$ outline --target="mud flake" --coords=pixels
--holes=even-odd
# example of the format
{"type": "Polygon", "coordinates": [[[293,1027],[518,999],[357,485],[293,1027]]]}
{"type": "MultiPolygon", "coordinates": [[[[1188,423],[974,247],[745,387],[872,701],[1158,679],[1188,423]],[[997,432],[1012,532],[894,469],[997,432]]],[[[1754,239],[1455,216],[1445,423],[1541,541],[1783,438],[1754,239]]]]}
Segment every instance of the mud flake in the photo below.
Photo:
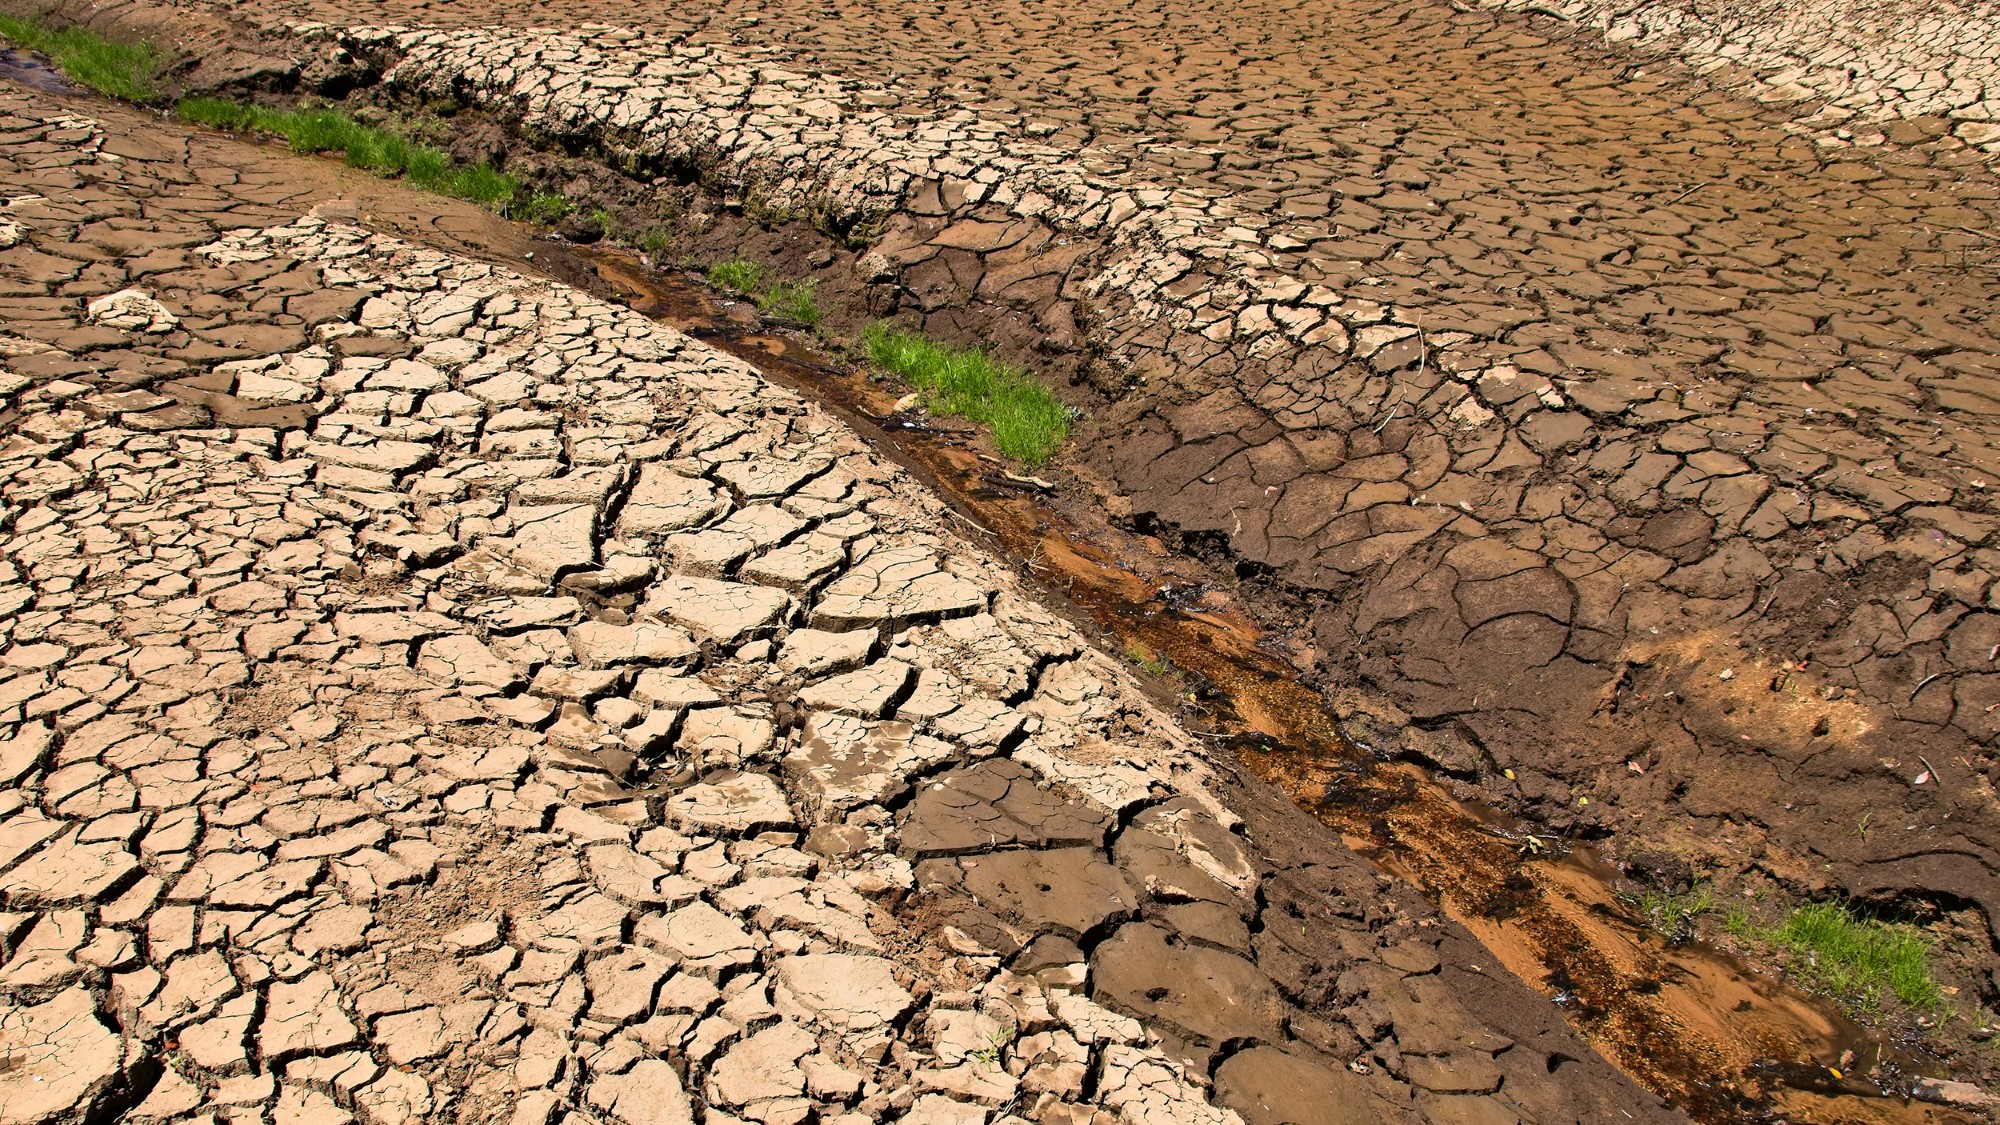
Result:
{"type": "Polygon", "coordinates": [[[765,636],[790,614],[793,599],[783,592],[766,587],[677,575],[668,578],[649,590],[643,609],[646,614],[660,617],[693,631],[698,636],[731,647],[751,638],[765,636]]]}
{"type": "Polygon", "coordinates": [[[914,547],[879,548],[827,586],[811,615],[814,628],[837,630],[928,621],[974,613],[987,605],[987,591],[978,584],[943,571],[934,552],[914,547]]]}
{"type": "Polygon", "coordinates": [[[860,804],[888,802],[906,790],[914,776],[956,756],[957,752],[946,743],[917,734],[908,723],[860,719],[851,715],[816,712],[808,717],[800,745],[785,760],[786,775],[821,809],[830,812],[860,804]]]}
{"type": "Polygon", "coordinates": [[[849,1031],[865,1031],[891,1023],[901,1017],[914,1002],[910,993],[896,980],[890,961],[879,957],[853,954],[829,953],[798,955],[781,959],[777,971],[778,1006],[782,1012],[789,1007],[834,1028],[849,1031]]]}
{"type": "Polygon", "coordinates": [[[0,1072],[0,1113],[8,1122],[32,1125],[87,1115],[119,1076],[125,1050],[120,1037],[98,1019],[94,997],[82,987],[70,987],[40,1005],[0,1011],[0,1050],[4,1050],[10,1065],[0,1072]]]}
{"type": "Polygon", "coordinates": [[[669,798],[666,804],[667,816],[684,832],[711,834],[741,834],[792,827],[795,820],[782,788],[768,775],[753,773],[740,773],[733,776],[694,785],[669,798]]]}
{"type": "Polygon", "coordinates": [[[359,1041],[359,1030],[341,1009],[338,991],[330,975],[316,970],[293,982],[275,981],[268,990],[264,1014],[259,1031],[259,1054],[266,1059],[279,1059],[295,1053],[319,1053],[347,1047],[359,1041]]]}
{"type": "Polygon", "coordinates": [[[667,1062],[657,1059],[643,1059],[622,1074],[597,1076],[588,1087],[588,1102],[624,1125],[693,1125],[692,1109],[685,1089],[678,1075],[667,1062]]]}

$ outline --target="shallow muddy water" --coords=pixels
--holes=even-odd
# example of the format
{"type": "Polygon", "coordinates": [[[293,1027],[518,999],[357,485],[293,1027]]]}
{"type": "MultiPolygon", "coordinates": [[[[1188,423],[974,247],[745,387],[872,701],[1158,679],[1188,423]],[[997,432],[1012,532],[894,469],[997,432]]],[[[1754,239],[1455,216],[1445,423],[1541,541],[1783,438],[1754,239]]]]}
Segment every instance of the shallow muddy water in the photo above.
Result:
{"type": "Polygon", "coordinates": [[[0,79],[14,82],[36,90],[50,93],[71,95],[83,92],[42,60],[29,52],[9,48],[0,50],[0,79]]]}
{"type": "Polygon", "coordinates": [[[1817,1123],[1950,1123],[1972,1118],[1906,1098],[1910,1079],[1936,1070],[1925,1057],[1855,1024],[1831,1006],[1720,950],[1699,943],[1673,944],[1645,924],[1618,895],[1619,872],[1588,848],[1539,835],[1490,808],[1466,805],[1415,766],[1395,762],[1346,734],[1323,693],[1303,682],[1283,641],[1258,628],[1196,562],[1175,557],[1157,541],[1113,527],[1093,505],[1010,478],[1002,464],[978,452],[974,434],[955,423],[895,411],[898,394],[791,335],[764,331],[749,306],[722,298],[688,276],[658,272],[623,250],[580,249],[602,280],[634,308],[739,356],[830,406],[934,485],[978,535],[1068,600],[1144,667],[1172,669],[1153,677],[1193,729],[1230,749],[1245,767],[1283,790],[1383,868],[1424,888],[1493,953],[1496,968],[1537,985],[1608,1058],[1703,1122],[1778,1120],[1817,1123]]]}

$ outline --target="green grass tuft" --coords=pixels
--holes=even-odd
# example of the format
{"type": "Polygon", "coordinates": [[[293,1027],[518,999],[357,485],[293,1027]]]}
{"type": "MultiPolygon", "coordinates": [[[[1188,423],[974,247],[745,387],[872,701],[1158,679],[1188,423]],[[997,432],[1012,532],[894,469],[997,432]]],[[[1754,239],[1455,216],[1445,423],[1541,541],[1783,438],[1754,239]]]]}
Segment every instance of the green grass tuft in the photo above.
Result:
{"type": "Polygon", "coordinates": [[[760,310],[798,323],[810,328],[817,328],[822,314],[815,297],[816,281],[807,281],[774,284],[756,301],[760,310]]]}
{"type": "Polygon", "coordinates": [[[513,199],[518,187],[513,179],[488,165],[457,165],[445,151],[413,141],[391,131],[359,122],[344,112],[332,109],[279,110],[207,97],[181,99],[175,109],[183,119],[216,128],[239,132],[260,132],[281,136],[291,148],[301,153],[341,152],[349,165],[387,177],[399,176],[423,189],[492,206],[502,205],[513,199]]]}
{"type": "Polygon", "coordinates": [[[1942,1013],[1946,1009],[1945,996],[1933,974],[1930,962],[1931,943],[1918,927],[1861,917],[1845,902],[1831,901],[1803,905],[1791,912],[1782,925],[1761,935],[1794,955],[1793,971],[1816,987],[1846,1000],[1864,1011],[1879,1009],[1881,992],[1886,989],[1910,1008],[1929,1013],[1942,1013]]]}
{"type": "Polygon", "coordinates": [[[184,120],[214,128],[231,131],[248,131],[256,127],[258,111],[256,107],[211,97],[191,97],[182,99],[175,107],[177,114],[184,120]]]}
{"type": "Polygon", "coordinates": [[[924,391],[933,412],[962,417],[990,428],[999,451],[1032,467],[1048,460],[1068,437],[1072,414],[1050,391],[1018,369],[976,349],[957,349],[877,322],[863,334],[870,359],[924,391]]]}
{"type": "Polygon", "coordinates": [[[745,294],[755,293],[762,285],[765,277],[764,268],[759,264],[741,259],[713,264],[706,273],[709,283],[719,288],[745,294]]]}
{"type": "Polygon", "coordinates": [[[1695,919],[1711,911],[1715,905],[1712,885],[1704,881],[1697,884],[1683,895],[1655,889],[1644,890],[1634,901],[1638,910],[1658,933],[1677,943],[1691,941],[1695,936],[1695,919]]]}
{"type": "Polygon", "coordinates": [[[1165,655],[1156,652],[1141,644],[1135,642],[1127,645],[1125,652],[1128,659],[1143,670],[1154,676],[1167,676],[1174,672],[1174,665],[1165,655]]]}
{"type": "Polygon", "coordinates": [[[498,208],[511,200],[518,193],[515,179],[484,163],[473,165],[460,165],[452,167],[440,180],[442,191],[446,194],[498,208]]]}
{"type": "Polygon", "coordinates": [[[666,226],[652,226],[638,239],[638,247],[650,255],[657,256],[674,244],[674,233],[666,226]]]}
{"type": "Polygon", "coordinates": [[[348,165],[387,176],[399,175],[409,168],[413,155],[411,144],[400,136],[374,129],[357,129],[348,137],[343,147],[348,165]]]}
{"type": "Polygon", "coordinates": [[[524,198],[516,198],[509,207],[509,217],[541,225],[553,225],[575,211],[575,202],[558,192],[544,189],[535,191],[524,198]]]}
{"type": "Polygon", "coordinates": [[[736,259],[711,265],[706,274],[709,284],[719,289],[753,298],[759,311],[815,330],[824,315],[817,302],[816,281],[775,282],[762,264],[744,259],[736,259]]]}
{"type": "Polygon", "coordinates": [[[0,35],[18,46],[47,56],[60,71],[77,83],[113,97],[134,102],[155,101],[159,92],[154,82],[163,62],[149,44],[118,44],[82,27],[55,29],[39,22],[0,14],[0,35]]]}
{"type": "Polygon", "coordinates": [[[1755,928],[1747,910],[1741,907],[1732,907],[1725,913],[1724,924],[1725,931],[1734,937],[1755,937],[1755,928]]]}

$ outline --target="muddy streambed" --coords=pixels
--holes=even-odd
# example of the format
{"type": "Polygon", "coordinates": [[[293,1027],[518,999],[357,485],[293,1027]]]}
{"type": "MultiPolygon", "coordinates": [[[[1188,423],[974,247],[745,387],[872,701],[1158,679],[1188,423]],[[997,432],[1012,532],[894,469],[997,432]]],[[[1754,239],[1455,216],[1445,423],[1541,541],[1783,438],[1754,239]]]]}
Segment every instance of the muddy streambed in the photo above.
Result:
{"type": "MultiPolygon", "coordinates": [[[[1148,666],[1185,721],[1331,826],[1382,867],[1421,886],[1482,941],[1495,959],[1482,970],[1510,972],[1542,989],[1607,1057],[1702,1121],[1787,1120],[1817,1125],[1972,1121],[1968,1117],[1901,1097],[1909,1076],[1931,1071],[1925,1060],[1859,1028],[1833,1010],[1720,952],[1695,945],[1673,946],[1638,920],[1613,891],[1617,873],[1588,851],[1542,837],[1530,846],[1527,828],[1490,809],[1463,804],[1425,774],[1346,734],[1324,695],[1304,683],[1283,642],[1247,617],[1203,565],[1112,524],[1096,504],[1011,479],[1004,465],[980,455],[970,431],[896,411],[897,396],[853,367],[812,352],[796,334],[767,331],[758,313],[681,274],[657,272],[625,250],[554,244],[475,205],[431,196],[346,168],[333,158],[303,160],[267,144],[270,158],[328,189],[317,213],[497,260],[621,299],[631,307],[751,362],[767,375],[823,402],[946,497],[970,532],[1015,561],[1148,666]]],[[[37,59],[6,58],[0,77],[50,79],[37,59]]]]}
{"type": "Polygon", "coordinates": [[[1420,769],[1391,759],[1347,732],[1321,692],[1303,682],[1282,642],[1249,619],[1197,563],[1173,555],[1158,541],[1117,528],[1091,504],[1043,488],[979,452],[969,430],[897,409],[898,394],[871,381],[864,372],[815,352],[794,334],[767,331],[749,305],[724,299],[691,277],[655,270],[624,250],[577,249],[618,296],[636,309],[751,362],[768,375],[828,405],[940,490],[972,531],[1074,605],[1153,675],[1192,729],[1228,748],[1251,771],[1279,787],[1385,869],[1422,887],[1483,942],[1500,970],[1540,986],[1598,1049],[1644,1084],[1702,1121],[1784,1120],[1816,1123],[1946,1123],[1973,1119],[1905,1097],[1911,1078],[1938,1072],[1927,1059],[1853,1023],[1829,1005],[1702,943],[1676,943],[1651,929],[1617,896],[1618,872],[1588,848],[1540,834],[1489,808],[1459,802],[1420,769]]]}
{"type": "MultiPolygon", "coordinates": [[[[481,255],[616,296],[635,309],[751,362],[767,375],[826,404],[946,497],[971,531],[1061,595],[1149,669],[1188,723],[1324,821],[1382,868],[1421,886],[1482,941],[1494,960],[1481,971],[1510,972],[1539,987],[1609,1059],[1704,1123],[1783,1119],[1815,1125],[1972,1122],[1970,1117],[1903,1097],[1911,1076],[1937,1072],[1926,1059],[1846,1020],[1833,1008],[1716,949],[1668,942],[1616,896],[1618,873],[1588,849],[1540,835],[1494,810],[1455,800],[1441,783],[1346,732],[1322,692],[1303,683],[1285,642],[1252,622],[1200,563],[1175,555],[1156,540],[1115,527],[1095,504],[1018,479],[978,450],[970,431],[896,411],[898,398],[853,367],[815,353],[794,334],[767,331],[759,315],[683,275],[657,271],[623,250],[554,246],[474,205],[428,196],[412,208],[410,189],[346,169],[331,159],[299,161],[277,146],[267,149],[292,172],[309,167],[339,201],[321,205],[320,213],[481,255]]],[[[61,94],[74,90],[30,55],[0,51],[0,77],[61,94]]]]}
{"type": "Polygon", "coordinates": [[[79,89],[56,71],[28,52],[16,49],[0,49],[0,78],[43,92],[68,95],[80,94],[79,89]]]}

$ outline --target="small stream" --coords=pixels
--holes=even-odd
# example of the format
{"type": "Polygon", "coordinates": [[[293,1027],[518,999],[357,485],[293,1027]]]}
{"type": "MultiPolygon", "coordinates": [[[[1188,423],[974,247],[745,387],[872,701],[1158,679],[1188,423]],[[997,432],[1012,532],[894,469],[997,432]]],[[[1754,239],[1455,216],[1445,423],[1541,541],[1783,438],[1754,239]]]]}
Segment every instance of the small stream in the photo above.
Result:
{"type": "Polygon", "coordinates": [[[953,423],[896,411],[897,395],[855,368],[816,352],[794,334],[767,332],[749,305],[724,299],[690,276],[655,271],[632,253],[610,248],[572,248],[633,308],[737,356],[826,405],[938,490],[990,545],[1090,619],[1129,654],[1173,668],[1155,679],[1190,728],[1233,752],[1242,766],[1278,786],[1382,868],[1425,889],[1511,972],[1544,990],[1591,1042],[1634,1077],[1702,1122],[1779,1121],[1897,1125],[1968,1123],[1973,1119],[1908,1098],[1912,1079],[1939,1073],[1935,1064],[1722,950],[1698,942],[1674,943],[1650,928],[1618,895],[1619,871],[1588,847],[1562,845],[1492,808],[1465,804],[1417,767],[1388,760],[1345,736],[1321,692],[1303,683],[1280,640],[1266,633],[1194,562],[1173,556],[1160,542],[1113,526],[1094,505],[1022,482],[976,448],[975,434],[953,423]]]}
{"type": "Polygon", "coordinates": [[[63,95],[76,95],[84,92],[40,58],[28,52],[12,48],[0,49],[0,78],[14,82],[42,92],[63,95]]]}

